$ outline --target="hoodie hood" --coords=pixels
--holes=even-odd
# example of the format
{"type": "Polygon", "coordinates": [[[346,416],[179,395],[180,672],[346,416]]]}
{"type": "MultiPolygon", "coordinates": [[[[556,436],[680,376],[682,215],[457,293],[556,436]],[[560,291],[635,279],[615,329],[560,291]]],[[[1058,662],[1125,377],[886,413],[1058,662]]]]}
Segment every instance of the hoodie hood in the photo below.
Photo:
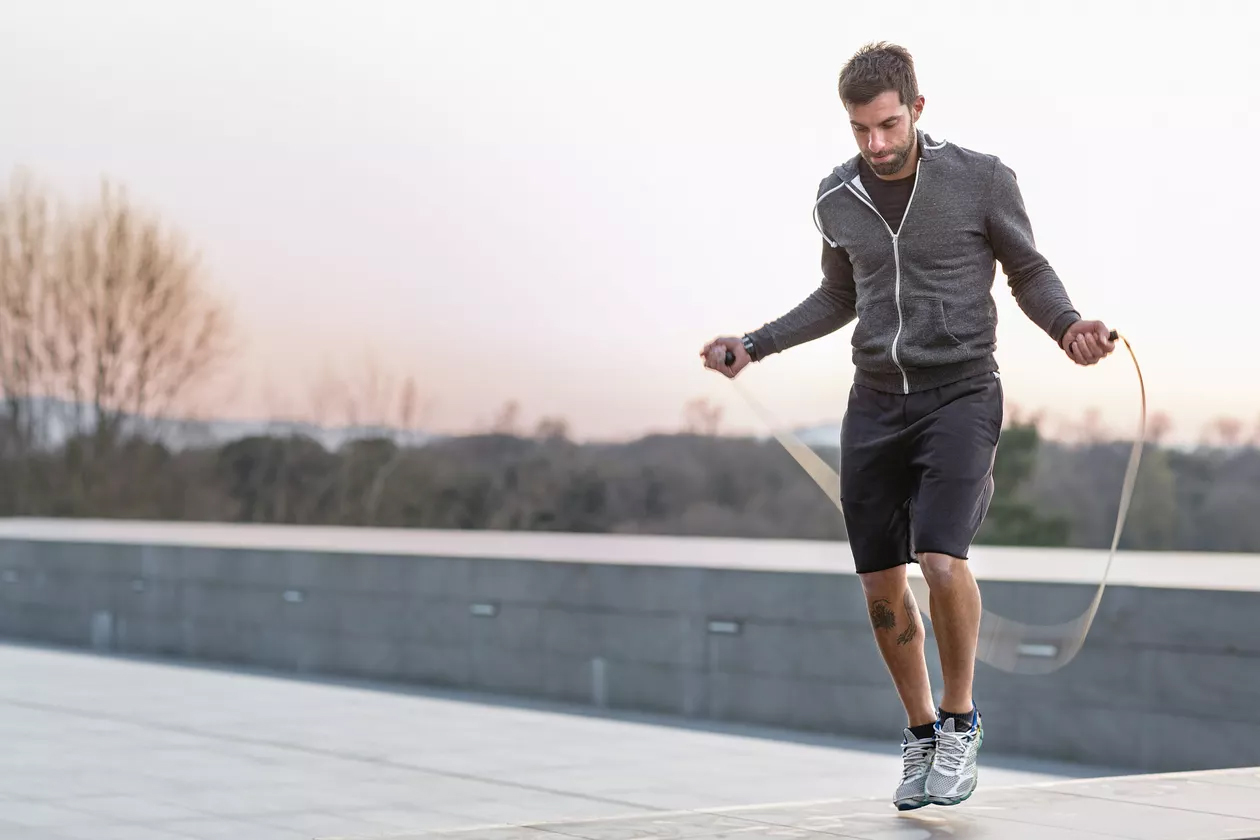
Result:
{"type": "MultiPolygon", "coordinates": [[[[946,141],[936,142],[927,134],[921,130],[916,130],[919,153],[922,160],[929,161],[935,158],[946,145],[946,141]]],[[[859,162],[861,158],[861,154],[855,154],[852,158],[834,168],[833,173],[843,185],[855,180],[859,173],[859,162]]]]}

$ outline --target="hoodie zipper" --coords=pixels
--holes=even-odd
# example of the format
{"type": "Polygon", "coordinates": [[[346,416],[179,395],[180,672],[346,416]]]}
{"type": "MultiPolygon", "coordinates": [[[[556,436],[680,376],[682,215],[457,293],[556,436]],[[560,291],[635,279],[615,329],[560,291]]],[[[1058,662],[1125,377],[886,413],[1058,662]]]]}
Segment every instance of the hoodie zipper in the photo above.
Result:
{"type": "Polygon", "coordinates": [[[900,232],[903,228],[919,184],[919,171],[922,159],[916,162],[916,180],[897,231],[894,232],[875,206],[858,190],[853,187],[851,181],[845,183],[846,187],[861,201],[872,210],[884,225],[891,238],[894,252],[895,270],[895,284],[894,288],[895,302],[898,318],[898,328],[891,345],[891,357],[901,374],[903,382],[903,393],[910,394],[908,375],[899,360],[897,347],[904,325],[900,299],[901,277],[899,250],[899,240],[900,232]]]}

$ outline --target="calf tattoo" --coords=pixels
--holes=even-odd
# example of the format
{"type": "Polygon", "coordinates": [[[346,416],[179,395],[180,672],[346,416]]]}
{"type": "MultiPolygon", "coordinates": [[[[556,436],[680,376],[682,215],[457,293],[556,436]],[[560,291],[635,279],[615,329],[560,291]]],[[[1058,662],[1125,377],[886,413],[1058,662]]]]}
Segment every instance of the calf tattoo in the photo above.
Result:
{"type": "Polygon", "coordinates": [[[917,634],[917,623],[915,617],[915,604],[911,593],[907,589],[903,601],[903,606],[906,614],[907,626],[905,630],[898,636],[897,641],[899,645],[903,645],[907,644],[915,638],[917,634]]]}
{"type": "Polygon", "coordinates": [[[887,599],[879,599],[872,602],[870,608],[870,616],[873,627],[877,630],[895,629],[896,623],[896,617],[887,599]]]}
{"type": "MultiPolygon", "coordinates": [[[[870,619],[875,630],[897,630],[897,618],[889,600],[880,598],[871,602],[870,607],[870,619]]],[[[918,627],[915,617],[916,610],[912,595],[908,590],[903,599],[903,608],[905,612],[906,628],[898,635],[896,640],[899,645],[906,645],[915,639],[918,633],[918,627]]]]}
{"type": "Polygon", "coordinates": [[[878,601],[871,601],[871,625],[878,630],[896,630],[897,624],[897,616],[892,611],[892,607],[887,598],[879,598],[878,601]]]}

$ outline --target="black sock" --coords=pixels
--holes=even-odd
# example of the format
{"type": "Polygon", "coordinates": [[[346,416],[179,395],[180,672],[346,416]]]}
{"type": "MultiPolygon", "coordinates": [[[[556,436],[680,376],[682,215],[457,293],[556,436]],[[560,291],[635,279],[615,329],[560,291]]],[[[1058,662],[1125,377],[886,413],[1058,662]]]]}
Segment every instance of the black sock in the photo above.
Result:
{"type": "Polygon", "coordinates": [[[915,738],[921,740],[934,736],[934,722],[922,725],[909,727],[911,733],[915,738]]]}
{"type": "Polygon", "coordinates": [[[955,731],[969,731],[975,724],[975,720],[976,710],[974,706],[971,711],[964,713],[951,712],[939,709],[939,720],[942,724],[947,720],[951,718],[955,719],[955,731]]]}

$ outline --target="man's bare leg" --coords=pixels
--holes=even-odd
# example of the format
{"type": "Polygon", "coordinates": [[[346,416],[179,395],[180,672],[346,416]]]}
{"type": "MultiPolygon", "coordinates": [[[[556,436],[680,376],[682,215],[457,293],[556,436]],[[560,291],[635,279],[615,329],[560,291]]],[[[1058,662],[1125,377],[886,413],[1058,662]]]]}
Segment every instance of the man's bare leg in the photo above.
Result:
{"type": "Polygon", "coordinates": [[[924,633],[918,607],[908,585],[905,565],[888,570],[860,575],[866,598],[868,613],[878,646],[907,714],[908,726],[913,727],[934,723],[936,717],[924,649],[924,633]]]}
{"type": "Polygon", "coordinates": [[[966,715],[974,708],[972,693],[977,645],[982,609],[981,594],[966,560],[937,553],[923,553],[918,559],[930,591],[929,611],[940,654],[944,691],[940,707],[942,711],[966,715]]]}

